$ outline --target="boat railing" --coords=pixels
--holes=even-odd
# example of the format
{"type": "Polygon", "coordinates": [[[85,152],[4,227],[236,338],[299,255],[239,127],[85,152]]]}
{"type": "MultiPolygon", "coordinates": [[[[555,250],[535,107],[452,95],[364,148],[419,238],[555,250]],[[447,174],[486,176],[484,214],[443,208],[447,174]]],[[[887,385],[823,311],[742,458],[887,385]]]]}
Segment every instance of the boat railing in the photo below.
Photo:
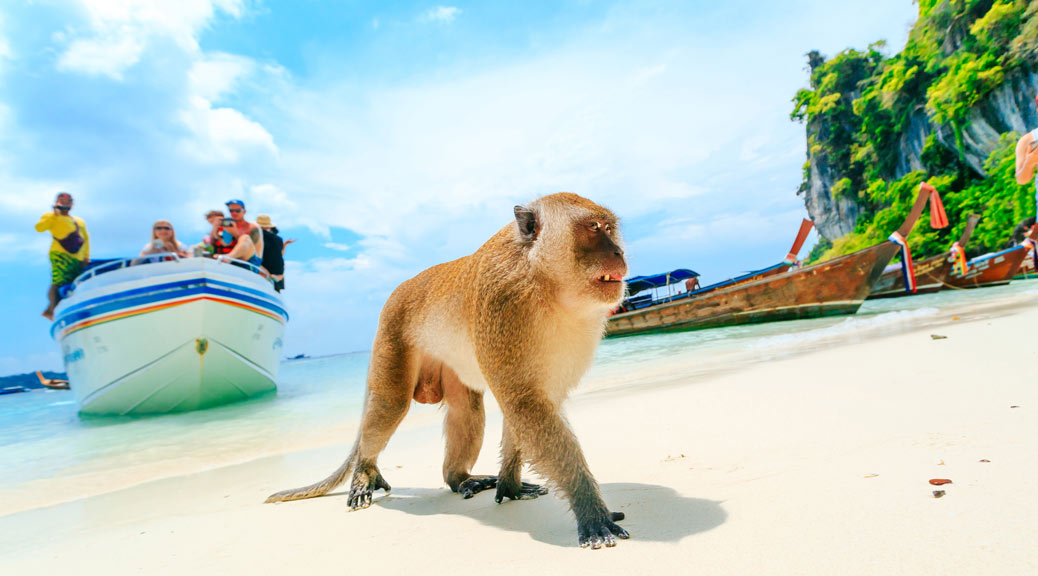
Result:
{"type": "Polygon", "coordinates": [[[127,258],[116,259],[97,266],[92,267],[77,277],[73,284],[73,287],[77,286],[82,283],[101,274],[132,266],[167,261],[179,261],[181,258],[175,253],[167,252],[127,258]]]}
{"type": "MultiPolygon", "coordinates": [[[[173,252],[164,252],[139,256],[112,260],[91,268],[79,275],[66,292],[70,293],[83,282],[102,274],[129,267],[163,262],[183,260],[178,254],[173,252]]],[[[269,274],[261,267],[248,262],[221,255],[213,259],[220,263],[236,266],[253,272],[267,279],[269,274]]]]}
{"type": "Polygon", "coordinates": [[[255,265],[249,262],[242,260],[231,258],[224,255],[221,255],[214,258],[217,262],[221,262],[247,269],[265,278],[269,278],[269,273],[260,266],[255,265]]]}

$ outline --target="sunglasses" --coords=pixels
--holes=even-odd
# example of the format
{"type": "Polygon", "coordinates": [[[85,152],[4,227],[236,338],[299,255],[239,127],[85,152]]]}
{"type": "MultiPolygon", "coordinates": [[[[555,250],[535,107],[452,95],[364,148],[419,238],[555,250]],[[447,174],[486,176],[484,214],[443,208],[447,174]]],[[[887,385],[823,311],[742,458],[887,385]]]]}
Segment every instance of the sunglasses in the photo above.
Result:
{"type": "Polygon", "coordinates": [[[53,207],[59,210],[66,211],[67,211],[71,209],[71,206],[68,206],[56,205],[53,207]]]}
{"type": "Polygon", "coordinates": [[[154,230],[172,230],[172,227],[168,226],[158,226],[154,227],[154,230]]]}
{"type": "Polygon", "coordinates": [[[229,212],[234,213],[238,213],[243,212],[243,209],[239,209],[229,208],[229,212]]]}

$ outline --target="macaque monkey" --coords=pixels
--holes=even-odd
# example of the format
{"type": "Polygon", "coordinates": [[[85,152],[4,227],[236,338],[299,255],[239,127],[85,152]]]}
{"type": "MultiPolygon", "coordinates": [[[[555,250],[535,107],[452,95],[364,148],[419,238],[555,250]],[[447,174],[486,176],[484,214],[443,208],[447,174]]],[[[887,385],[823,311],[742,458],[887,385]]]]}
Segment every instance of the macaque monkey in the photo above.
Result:
{"type": "Polygon", "coordinates": [[[529,499],[548,492],[545,488],[520,481],[520,472],[525,461],[568,499],[578,523],[578,541],[581,547],[616,546],[614,537],[628,538],[628,532],[616,524],[625,515],[608,510],[575,437],[560,409],[563,401],[589,367],[604,330],[607,314],[623,300],[626,266],[617,218],[611,211],[573,193],[557,193],[514,208],[515,222],[506,225],[471,255],[433,267],[402,283],[390,296],[382,311],[370,359],[365,402],[359,435],[346,461],[327,479],[303,488],[280,492],[269,497],[267,503],[322,496],[341,484],[352,471],[348,503],[351,511],[369,506],[377,489],[391,490],[375,463],[412,402],[446,404],[444,478],[451,490],[468,498],[481,491],[496,488],[496,501],[529,499]],[[474,476],[469,473],[480,451],[484,430],[483,393],[489,388],[504,413],[500,473],[496,476],[474,476]]]}

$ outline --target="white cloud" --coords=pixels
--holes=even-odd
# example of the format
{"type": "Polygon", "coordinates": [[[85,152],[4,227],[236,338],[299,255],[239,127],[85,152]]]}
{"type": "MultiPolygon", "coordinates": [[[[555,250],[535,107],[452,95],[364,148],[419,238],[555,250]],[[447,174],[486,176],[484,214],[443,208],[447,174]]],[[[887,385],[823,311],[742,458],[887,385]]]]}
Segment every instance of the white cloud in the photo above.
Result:
{"type": "Polygon", "coordinates": [[[352,246],[346,244],[331,242],[323,244],[324,247],[337,251],[345,252],[351,250],[352,246]]]}
{"type": "Polygon", "coordinates": [[[202,164],[233,164],[238,162],[244,153],[256,151],[276,155],[278,151],[270,134],[264,127],[233,108],[214,108],[210,102],[201,96],[192,96],[188,106],[180,112],[179,119],[191,131],[193,138],[182,143],[182,150],[202,164]]]}
{"type": "Polygon", "coordinates": [[[85,31],[73,27],[57,37],[58,41],[68,41],[57,61],[58,70],[93,76],[101,75],[120,81],[124,72],[139,61],[143,52],[154,39],[169,39],[190,54],[198,51],[197,36],[218,10],[235,17],[240,16],[244,8],[243,0],[180,0],[176,2],[161,0],[79,0],[82,9],[88,17],[85,31]]]}
{"type": "Polygon", "coordinates": [[[122,72],[139,61],[143,46],[139,39],[131,35],[120,35],[116,34],[88,40],[74,40],[59,58],[57,66],[60,71],[71,71],[89,75],[103,75],[115,80],[122,80],[122,72]]]}
{"type": "Polygon", "coordinates": [[[193,65],[188,75],[190,87],[192,93],[211,102],[217,101],[222,97],[234,92],[240,80],[254,71],[255,64],[252,60],[239,56],[221,53],[203,55],[193,65]]]}
{"type": "Polygon", "coordinates": [[[453,22],[462,11],[461,9],[453,6],[445,6],[439,5],[424,12],[420,19],[421,21],[432,22],[436,22],[448,24],[453,22]]]}

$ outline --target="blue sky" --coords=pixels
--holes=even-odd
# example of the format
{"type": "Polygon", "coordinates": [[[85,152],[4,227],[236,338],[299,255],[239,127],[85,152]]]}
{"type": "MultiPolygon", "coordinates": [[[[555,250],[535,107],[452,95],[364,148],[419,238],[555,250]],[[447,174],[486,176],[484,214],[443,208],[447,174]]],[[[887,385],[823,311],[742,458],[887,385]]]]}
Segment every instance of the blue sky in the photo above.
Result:
{"type": "Polygon", "coordinates": [[[690,266],[710,281],[773,263],[785,255],[805,210],[796,193],[805,156],[804,127],[788,121],[792,95],[807,82],[804,53],[814,48],[828,54],[886,39],[892,52],[902,47],[917,9],[909,0],[749,2],[365,2],[342,0],[43,0],[0,7],[0,298],[9,327],[0,334],[0,374],[61,367],[42,312],[49,273],[46,255],[49,239],[31,228],[59,189],[72,192],[91,233],[95,257],[130,256],[147,240],[153,220],[170,219],[182,240],[192,244],[204,234],[203,213],[230,198],[244,198],[251,216],[269,212],[285,237],[300,239],[288,249],[286,353],[325,354],[369,348],[381,304],[399,282],[433,264],[470,253],[511,218],[513,205],[554,191],[574,191],[611,207],[622,217],[631,271],[639,275],[690,266]]]}

